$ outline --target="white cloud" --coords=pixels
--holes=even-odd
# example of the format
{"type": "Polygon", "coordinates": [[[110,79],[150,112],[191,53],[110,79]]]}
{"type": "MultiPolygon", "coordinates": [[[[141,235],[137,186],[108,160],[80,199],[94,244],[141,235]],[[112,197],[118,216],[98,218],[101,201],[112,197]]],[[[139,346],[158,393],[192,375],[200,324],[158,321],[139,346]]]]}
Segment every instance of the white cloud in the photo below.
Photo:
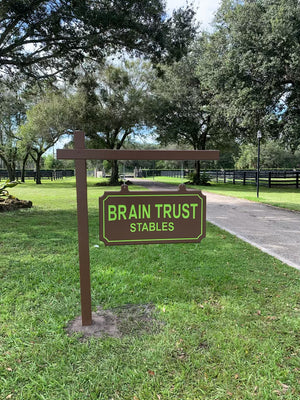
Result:
{"type": "MultiPolygon", "coordinates": [[[[213,19],[215,13],[220,6],[222,0],[194,0],[193,2],[195,10],[197,11],[196,18],[201,24],[201,29],[208,30],[213,19]]],[[[166,0],[167,11],[172,12],[173,10],[186,5],[186,0],[166,0]]]]}

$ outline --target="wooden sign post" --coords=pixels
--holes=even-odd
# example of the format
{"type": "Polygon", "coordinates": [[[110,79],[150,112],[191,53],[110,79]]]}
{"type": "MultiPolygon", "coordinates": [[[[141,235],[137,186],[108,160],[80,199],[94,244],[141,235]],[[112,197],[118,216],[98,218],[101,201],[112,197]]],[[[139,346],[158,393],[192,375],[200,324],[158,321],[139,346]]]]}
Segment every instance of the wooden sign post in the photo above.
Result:
{"type": "MultiPolygon", "coordinates": [[[[89,236],[88,222],[87,186],[86,175],[86,160],[90,159],[103,160],[219,160],[219,151],[209,150],[151,150],[118,150],[96,149],[85,149],[85,133],[77,130],[74,134],[74,149],[65,149],[57,150],[57,159],[71,159],[75,160],[76,187],[77,197],[78,240],[79,250],[80,283],[81,297],[81,304],[82,326],[92,325],[91,291],[90,280],[89,236]]],[[[196,215],[196,211],[201,213],[201,197],[198,190],[195,197],[192,202],[185,201],[187,205],[183,215],[187,215],[187,210],[190,211],[191,218],[196,215]]],[[[201,240],[205,233],[205,227],[197,231],[196,227],[196,232],[185,238],[189,241],[201,240]]],[[[151,235],[144,243],[159,243],[151,235]]],[[[175,236],[168,241],[172,243],[177,242],[183,237],[178,239],[175,232],[175,236]]],[[[129,240],[122,242],[114,243],[116,244],[129,244],[129,240]]],[[[112,243],[108,243],[110,239],[106,238],[106,244],[114,244],[112,243]]],[[[177,194],[182,195],[185,193],[182,188],[182,192],[177,194]]],[[[161,202],[158,204],[171,204],[169,203],[161,202]]],[[[176,201],[172,203],[176,207],[176,201]]],[[[177,206],[176,216],[179,209],[177,206]]],[[[189,193],[194,191],[185,191],[189,193]]],[[[168,240],[163,242],[167,244],[168,240]]]]}

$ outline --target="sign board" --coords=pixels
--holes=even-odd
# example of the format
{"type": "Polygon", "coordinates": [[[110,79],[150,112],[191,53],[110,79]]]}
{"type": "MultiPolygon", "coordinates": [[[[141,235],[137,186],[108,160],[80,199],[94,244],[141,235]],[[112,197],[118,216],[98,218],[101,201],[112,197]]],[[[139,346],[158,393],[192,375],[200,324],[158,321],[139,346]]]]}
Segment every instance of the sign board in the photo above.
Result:
{"type": "Polygon", "coordinates": [[[162,243],[200,242],[205,237],[206,219],[206,198],[200,191],[194,190],[187,190],[184,185],[180,185],[177,191],[153,191],[149,192],[139,191],[129,191],[127,186],[123,185],[120,192],[106,192],[99,199],[100,239],[107,245],[151,244],[162,243]]]}

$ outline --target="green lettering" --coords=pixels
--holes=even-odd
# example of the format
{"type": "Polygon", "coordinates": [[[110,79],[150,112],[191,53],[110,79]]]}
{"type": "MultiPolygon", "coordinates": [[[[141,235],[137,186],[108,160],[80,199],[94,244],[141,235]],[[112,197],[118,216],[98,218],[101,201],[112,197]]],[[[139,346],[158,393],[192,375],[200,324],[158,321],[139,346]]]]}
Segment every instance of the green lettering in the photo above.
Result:
{"type": "Polygon", "coordinates": [[[157,209],[157,218],[161,218],[160,213],[161,207],[162,209],[163,204],[155,204],[155,206],[157,209]]]}
{"type": "Polygon", "coordinates": [[[148,227],[147,223],[143,223],[142,232],[144,231],[148,231],[149,230],[148,227]]]}
{"type": "Polygon", "coordinates": [[[137,215],[136,210],[134,205],[131,205],[130,211],[129,214],[128,219],[134,219],[132,218],[136,219],[138,218],[137,215]]]}
{"type": "Polygon", "coordinates": [[[171,222],[169,224],[169,231],[174,231],[174,224],[175,223],[171,222]]]}
{"type": "Polygon", "coordinates": [[[135,223],[131,223],[130,226],[130,232],[134,233],[135,231],[136,233],[136,224],[135,223]]]}
{"type": "Polygon", "coordinates": [[[108,221],[115,221],[117,219],[116,206],[114,205],[109,205],[108,208],[108,221]]]}
{"type": "Polygon", "coordinates": [[[164,204],[164,218],[169,217],[167,218],[171,219],[171,210],[172,208],[170,204],[164,204]]]}
{"type": "Polygon", "coordinates": [[[182,206],[182,218],[186,219],[189,218],[190,214],[189,209],[189,204],[185,203],[182,206]]]}
{"type": "Polygon", "coordinates": [[[168,223],[167,222],[163,222],[162,225],[162,231],[168,231],[168,223]]]}
{"type": "Polygon", "coordinates": [[[149,225],[149,231],[153,232],[154,230],[155,232],[155,223],[154,222],[150,222],[149,225]]]}
{"type": "Polygon", "coordinates": [[[127,208],[126,205],[119,205],[118,210],[118,220],[122,220],[121,219],[122,216],[124,220],[128,219],[126,217],[126,212],[127,208]]]}
{"type": "Polygon", "coordinates": [[[192,215],[192,219],[195,219],[195,212],[196,214],[195,208],[198,207],[198,203],[193,203],[189,205],[191,206],[193,211],[191,212],[193,212],[192,215]]]}
{"type": "Polygon", "coordinates": [[[159,228],[159,224],[157,221],[156,226],[156,231],[160,232],[162,229],[159,228]]]}
{"type": "Polygon", "coordinates": [[[150,204],[147,205],[147,206],[143,204],[142,207],[142,218],[145,219],[143,218],[148,218],[149,220],[150,216],[150,204]]]}
{"type": "Polygon", "coordinates": [[[181,212],[181,204],[178,204],[177,207],[177,214],[176,211],[176,204],[173,204],[173,217],[176,219],[180,218],[181,212]]]}

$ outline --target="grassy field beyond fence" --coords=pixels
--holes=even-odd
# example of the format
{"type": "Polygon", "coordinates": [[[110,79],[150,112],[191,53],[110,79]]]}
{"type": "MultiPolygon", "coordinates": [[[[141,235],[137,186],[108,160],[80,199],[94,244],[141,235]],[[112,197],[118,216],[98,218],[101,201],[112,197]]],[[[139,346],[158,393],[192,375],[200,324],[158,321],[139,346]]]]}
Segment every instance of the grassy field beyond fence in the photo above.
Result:
{"type": "Polygon", "coordinates": [[[275,399],[294,400],[300,398],[299,341],[300,321],[299,272],[208,223],[206,238],[199,244],[185,244],[105,247],[99,242],[98,199],[105,189],[94,186],[95,180],[90,178],[88,188],[89,208],[91,272],[93,310],[99,305],[108,310],[129,304],[154,305],[157,329],[139,334],[126,334],[121,338],[94,338],[83,341],[79,334],[68,336],[65,330],[68,322],[80,314],[75,184],[72,178],[62,181],[46,182],[41,185],[30,183],[10,189],[18,198],[33,201],[33,209],[0,214],[1,231],[0,242],[1,249],[0,274],[1,279],[0,316],[0,399],[36,400],[84,400],[89,399],[118,400],[176,400],[275,399]]]}

